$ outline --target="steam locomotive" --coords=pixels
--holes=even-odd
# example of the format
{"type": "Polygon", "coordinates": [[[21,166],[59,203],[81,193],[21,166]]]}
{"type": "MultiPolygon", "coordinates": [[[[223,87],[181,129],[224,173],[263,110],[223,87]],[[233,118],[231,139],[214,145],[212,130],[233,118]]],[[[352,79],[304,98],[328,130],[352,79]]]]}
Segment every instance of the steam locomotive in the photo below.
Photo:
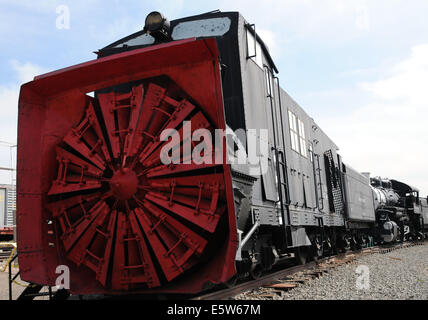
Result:
{"type": "Polygon", "coordinates": [[[283,259],[294,256],[299,263],[336,252],[370,245],[425,237],[428,229],[428,208],[426,199],[421,199],[417,189],[399,181],[374,178],[359,173],[343,162],[334,143],[317,124],[279,85],[278,71],[266,45],[257,33],[255,25],[249,23],[237,12],[217,11],[170,21],[157,12],[147,15],[144,29],[99,50],[96,60],[36,77],[33,81],[22,86],[19,100],[17,230],[21,279],[33,283],[52,286],[56,284],[58,265],[69,268],[70,293],[85,294],[196,293],[240,277],[257,277],[283,259]],[[257,162],[234,162],[229,159],[250,154],[251,141],[258,141],[267,148],[255,151],[257,162]],[[176,135],[165,138],[165,132],[175,131],[176,135]],[[202,156],[205,161],[195,161],[194,156],[202,156]],[[169,164],[162,161],[163,155],[170,159],[169,164]]]}
{"type": "Polygon", "coordinates": [[[370,180],[373,188],[376,214],[378,223],[381,227],[380,237],[382,241],[387,243],[399,240],[401,241],[422,239],[425,237],[424,232],[424,227],[426,224],[426,199],[420,199],[418,189],[404,183],[398,181],[379,178],[371,178],[370,180]]]}

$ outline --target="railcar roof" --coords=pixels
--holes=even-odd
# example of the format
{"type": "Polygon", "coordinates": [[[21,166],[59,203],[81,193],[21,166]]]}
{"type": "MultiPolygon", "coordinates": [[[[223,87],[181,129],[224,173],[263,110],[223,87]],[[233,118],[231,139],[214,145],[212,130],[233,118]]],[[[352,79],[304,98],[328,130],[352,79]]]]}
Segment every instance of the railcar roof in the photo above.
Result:
{"type": "Polygon", "coordinates": [[[397,180],[389,180],[391,181],[393,185],[393,189],[399,189],[405,191],[409,193],[414,192],[419,192],[419,189],[412,186],[406,183],[401,182],[397,180]]]}
{"type": "MultiPolygon", "coordinates": [[[[180,22],[190,21],[198,19],[217,17],[236,16],[236,18],[243,15],[236,11],[224,12],[219,11],[221,10],[217,10],[192,16],[185,17],[177,19],[171,21],[171,31],[180,22]]],[[[142,30],[137,32],[116,41],[100,50],[100,52],[111,49],[115,48],[119,45],[123,43],[129,42],[131,40],[141,36],[146,33],[142,30]]],[[[264,53],[267,59],[273,70],[277,73],[279,72],[274,62],[267,46],[261,38],[256,32],[258,42],[259,42],[264,53]]]]}

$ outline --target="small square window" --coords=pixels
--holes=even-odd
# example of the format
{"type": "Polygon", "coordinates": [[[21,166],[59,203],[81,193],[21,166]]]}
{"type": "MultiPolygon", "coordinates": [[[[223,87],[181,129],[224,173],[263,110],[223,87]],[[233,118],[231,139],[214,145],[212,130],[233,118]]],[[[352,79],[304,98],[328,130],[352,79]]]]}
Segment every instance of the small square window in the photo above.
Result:
{"type": "Polygon", "coordinates": [[[300,147],[300,152],[303,157],[307,158],[307,144],[305,134],[305,129],[304,124],[299,118],[298,123],[299,129],[300,147]]]}
{"type": "Polygon", "coordinates": [[[297,125],[296,123],[297,119],[295,115],[290,110],[288,111],[289,115],[290,134],[291,142],[291,147],[294,151],[299,152],[299,139],[297,129],[297,125]]]}
{"type": "Polygon", "coordinates": [[[272,75],[269,69],[267,68],[265,68],[265,76],[266,80],[267,96],[269,97],[273,97],[273,80],[272,75]]]}
{"type": "Polygon", "coordinates": [[[263,56],[262,49],[260,43],[256,41],[255,37],[249,28],[251,28],[252,27],[248,27],[246,34],[247,34],[247,47],[248,53],[247,57],[252,59],[259,67],[263,68],[263,56]]]}

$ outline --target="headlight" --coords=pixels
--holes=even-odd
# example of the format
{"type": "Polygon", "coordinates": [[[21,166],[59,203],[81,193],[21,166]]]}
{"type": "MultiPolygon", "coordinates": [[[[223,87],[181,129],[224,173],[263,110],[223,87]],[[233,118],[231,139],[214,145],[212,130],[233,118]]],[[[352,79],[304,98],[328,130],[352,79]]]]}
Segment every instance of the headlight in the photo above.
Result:
{"type": "Polygon", "coordinates": [[[171,37],[169,37],[170,25],[169,21],[159,12],[154,11],[149,14],[146,18],[145,22],[145,26],[144,30],[158,40],[167,40],[171,37]]]}
{"type": "Polygon", "coordinates": [[[384,229],[389,231],[393,229],[393,227],[392,223],[388,221],[389,222],[385,222],[383,226],[384,229]]]}

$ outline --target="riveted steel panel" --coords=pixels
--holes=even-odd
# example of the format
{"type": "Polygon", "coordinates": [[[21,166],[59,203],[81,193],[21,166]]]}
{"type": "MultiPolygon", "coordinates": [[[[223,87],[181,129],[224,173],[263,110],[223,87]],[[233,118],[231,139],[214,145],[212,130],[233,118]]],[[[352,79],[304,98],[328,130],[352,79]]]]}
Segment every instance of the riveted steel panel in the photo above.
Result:
{"type": "Polygon", "coordinates": [[[375,221],[375,211],[373,199],[372,191],[369,180],[367,177],[359,173],[350,167],[346,166],[345,182],[346,188],[346,196],[348,207],[348,219],[355,221],[362,221],[360,222],[368,221],[372,222],[375,221]]]}

